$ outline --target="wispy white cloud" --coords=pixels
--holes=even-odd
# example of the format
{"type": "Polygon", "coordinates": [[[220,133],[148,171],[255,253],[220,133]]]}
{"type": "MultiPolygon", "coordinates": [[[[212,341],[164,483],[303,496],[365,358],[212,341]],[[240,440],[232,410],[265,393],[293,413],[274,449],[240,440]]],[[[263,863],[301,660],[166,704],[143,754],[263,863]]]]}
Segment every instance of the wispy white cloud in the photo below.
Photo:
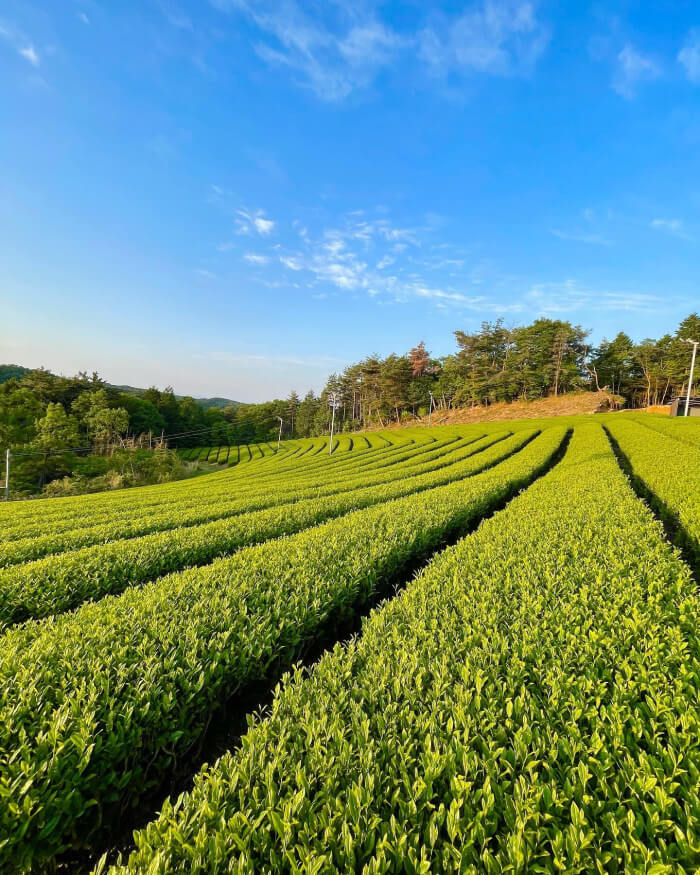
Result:
{"type": "Polygon", "coordinates": [[[650,227],[656,230],[662,231],[687,240],[691,239],[685,229],[683,221],[680,219],[656,218],[650,222],[650,227]]]}
{"type": "Polygon", "coordinates": [[[300,271],[304,269],[304,265],[300,259],[292,256],[280,256],[280,262],[286,267],[291,270],[296,271],[300,271]]]}
{"type": "Polygon", "coordinates": [[[473,309],[481,309],[487,300],[482,296],[470,296],[461,292],[451,291],[447,291],[443,289],[426,286],[418,282],[408,284],[405,290],[409,292],[416,297],[444,301],[456,302],[473,309]]]}
{"type": "Polygon", "coordinates": [[[40,63],[40,58],[34,46],[30,45],[18,49],[19,54],[33,66],[38,67],[40,63]]]}
{"type": "Polygon", "coordinates": [[[661,68],[657,61],[650,56],[642,54],[628,42],[621,50],[616,57],[616,64],[612,82],[613,89],[624,98],[631,99],[636,96],[638,86],[643,82],[658,78],[661,74],[661,68]]]}
{"type": "MultiPolygon", "coordinates": [[[[245,253],[243,258],[253,266],[270,265],[264,274],[254,273],[250,279],[277,288],[307,289],[312,298],[320,300],[337,295],[365,296],[379,304],[407,304],[421,302],[435,309],[478,314],[486,319],[499,315],[518,314],[559,315],[568,318],[583,318],[593,310],[609,312],[656,312],[663,309],[667,301],[643,291],[593,288],[575,279],[535,283],[503,272],[495,263],[470,256],[468,250],[450,244],[443,228],[438,234],[427,224],[408,227],[396,223],[386,214],[352,211],[330,226],[309,232],[303,237],[293,234],[291,249],[283,228],[265,253],[245,253]],[[396,253],[397,238],[402,249],[396,253]]],[[[583,227],[582,231],[569,232],[552,229],[553,235],[589,244],[607,245],[608,241],[583,227]]],[[[664,228],[657,222],[658,228],[684,233],[683,225],[675,225],[676,220],[663,220],[664,228]]],[[[596,214],[589,209],[584,217],[590,224],[596,219],[596,214]]]]}
{"type": "Polygon", "coordinates": [[[537,17],[533,0],[477,0],[458,15],[432,15],[427,26],[421,24],[410,30],[399,31],[380,18],[377,3],[346,4],[337,2],[313,6],[292,0],[209,0],[214,6],[224,12],[244,14],[262,35],[254,47],[259,57],[272,67],[283,68],[296,72],[300,84],[310,89],[322,100],[339,101],[355,91],[369,86],[381,70],[389,68],[404,60],[441,75],[454,71],[467,71],[498,75],[515,75],[529,71],[545,49],[549,39],[549,29],[537,17]]]}
{"type": "Polygon", "coordinates": [[[269,65],[291,69],[299,74],[300,82],[322,99],[331,101],[344,98],[354,90],[368,85],[381,67],[389,63],[403,44],[403,38],[369,11],[361,18],[358,10],[341,4],[329,4],[324,8],[325,14],[312,15],[296,0],[211,0],[212,5],[225,12],[239,12],[245,14],[260,31],[262,38],[255,46],[256,53],[269,65]]]}
{"type": "Polygon", "coordinates": [[[559,229],[550,229],[550,233],[559,239],[593,245],[597,245],[608,246],[612,245],[610,241],[601,235],[595,233],[581,232],[572,232],[559,229]]]}
{"type": "Polygon", "coordinates": [[[437,258],[439,259],[427,261],[426,265],[434,270],[438,270],[449,269],[449,270],[462,269],[465,264],[465,260],[462,258],[437,258]]]}
{"type": "MultiPolygon", "coordinates": [[[[326,296],[328,287],[347,293],[364,293],[372,298],[396,302],[403,302],[419,299],[429,300],[434,304],[468,307],[476,307],[480,299],[459,289],[438,286],[434,278],[429,283],[415,267],[426,259],[415,259],[410,253],[420,253],[429,243],[423,238],[434,230],[426,224],[423,228],[407,228],[396,225],[387,218],[368,218],[363,211],[354,211],[348,214],[339,227],[327,228],[317,236],[308,235],[302,240],[303,249],[279,254],[279,261],[287,269],[306,278],[306,286],[315,293],[313,297],[326,296]],[[397,246],[401,246],[401,253],[395,252],[397,246]]],[[[425,263],[432,267],[462,267],[463,260],[446,258],[444,252],[425,263]]],[[[465,279],[466,284],[471,286],[471,280],[465,279]]]]}
{"type": "Polygon", "coordinates": [[[77,14],[77,18],[82,22],[87,25],[89,25],[90,21],[87,15],[84,11],[78,11],[77,14]]]}
{"type": "Polygon", "coordinates": [[[665,301],[659,297],[635,291],[597,289],[582,285],[572,278],[559,282],[537,283],[531,286],[520,302],[522,311],[534,312],[540,315],[570,314],[574,316],[580,311],[586,312],[592,309],[608,311],[633,312],[654,312],[663,308],[665,301]]]}
{"type": "Polygon", "coordinates": [[[253,212],[243,209],[236,210],[237,215],[236,222],[238,234],[248,234],[255,232],[261,235],[265,236],[271,233],[275,226],[275,222],[265,217],[264,211],[259,209],[253,212]]]}
{"type": "Polygon", "coordinates": [[[33,40],[14,25],[8,22],[0,20],[0,38],[8,43],[24,61],[28,62],[32,67],[36,68],[40,67],[41,59],[39,52],[36,48],[33,40]]]}
{"type": "Polygon", "coordinates": [[[207,280],[212,280],[216,278],[216,275],[212,272],[206,269],[201,269],[201,268],[194,271],[195,274],[202,279],[207,280]]]}
{"type": "Polygon", "coordinates": [[[686,38],[685,42],[677,57],[678,62],[684,67],[687,78],[694,83],[700,83],[700,27],[690,31],[686,38]]]}
{"type": "Polygon", "coordinates": [[[263,234],[268,234],[274,229],[275,223],[274,221],[258,216],[253,219],[253,224],[258,233],[263,234]]]}
{"type": "Polygon", "coordinates": [[[549,28],[537,19],[534,3],[523,0],[484,0],[467,9],[460,15],[423,30],[419,38],[419,56],[437,72],[444,73],[453,70],[466,70],[493,75],[506,76],[526,73],[532,68],[547,46],[550,37],[549,28]]]}
{"type": "Polygon", "coordinates": [[[247,253],[243,255],[244,260],[251,264],[258,266],[263,266],[269,263],[270,257],[265,255],[252,253],[247,253]]]}

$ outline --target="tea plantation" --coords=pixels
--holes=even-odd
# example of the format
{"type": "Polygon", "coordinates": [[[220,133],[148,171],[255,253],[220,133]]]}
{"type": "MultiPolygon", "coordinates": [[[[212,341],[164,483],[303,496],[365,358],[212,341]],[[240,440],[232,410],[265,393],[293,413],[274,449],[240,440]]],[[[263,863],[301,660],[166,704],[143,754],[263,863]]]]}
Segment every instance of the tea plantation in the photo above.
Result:
{"type": "Polygon", "coordinates": [[[398,430],[285,442],[280,446],[190,449],[187,456],[218,463],[220,469],[195,479],[105,494],[0,505],[0,870],[120,873],[325,873],[695,872],[700,861],[700,422],[626,413],[398,430]]]}

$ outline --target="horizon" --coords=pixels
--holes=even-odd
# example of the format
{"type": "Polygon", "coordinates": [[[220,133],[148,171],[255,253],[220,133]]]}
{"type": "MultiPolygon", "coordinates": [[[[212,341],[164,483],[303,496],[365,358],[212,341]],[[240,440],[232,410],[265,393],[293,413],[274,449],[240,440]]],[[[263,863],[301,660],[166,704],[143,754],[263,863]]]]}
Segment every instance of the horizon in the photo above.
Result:
{"type": "Polygon", "coordinates": [[[673,332],[681,319],[698,309],[700,170],[700,18],[692,7],[632,9],[622,2],[561,11],[554,3],[493,0],[469,3],[322,5],[243,0],[125,2],[114,10],[83,0],[55,9],[44,3],[10,0],[0,15],[0,107],[6,121],[0,156],[5,168],[0,205],[4,291],[0,357],[17,364],[68,374],[95,369],[111,384],[171,386],[180,394],[254,402],[320,389],[328,375],[372,353],[403,353],[422,339],[436,358],[455,351],[453,330],[471,331],[501,316],[512,326],[546,315],[590,328],[593,344],[624,330],[636,341],[673,332]]]}
{"type": "MultiPolygon", "coordinates": [[[[60,377],[71,378],[77,376],[80,371],[89,374],[96,372],[101,379],[112,386],[140,389],[156,388],[161,391],[170,386],[176,396],[185,396],[192,397],[196,400],[209,400],[213,398],[222,398],[244,404],[258,404],[286,398],[292,392],[296,392],[301,399],[310,390],[319,395],[327,379],[333,371],[329,371],[322,377],[317,385],[311,385],[304,389],[294,385],[287,393],[245,400],[224,392],[189,392],[183,390],[173,383],[166,381],[161,384],[150,382],[139,385],[129,381],[111,377],[103,373],[97,368],[79,366],[73,369],[61,370],[44,364],[38,365],[25,364],[21,362],[0,362],[0,365],[18,365],[33,370],[42,368],[60,377]]],[[[635,344],[647,339],[656,340],[664,334],[674,334],[674,329],[659,334],[654,338],[631,336],[623,327],[609,336],[600,337],[600,340],[612,340],[617,333],[621,332],[629,335],[635,344]]],[[[388,354],[408,355],[409,350],[389,350],[388,354]]],[[[455,341],[454,348],[444,355],[454,354],[459,351],[455,341]]],[[[337,372],[354,363],[349,361],[339,368],[337,372]]],[[[517,327],[516,323],[506,323],[507,328],[517,327]]],[[[589,337],[594,335],[593,330],[582,327],[589,332],[589,337]]],[[[375,354],[367,352],[362,358],[375,354]]],[[[432,353],[433,358],[443,357],[432,353]]],[[[137,376],[143,372],[133,371],[137,376]]],[[[415,346],[421,341],[416,341],[415,346]]]]}

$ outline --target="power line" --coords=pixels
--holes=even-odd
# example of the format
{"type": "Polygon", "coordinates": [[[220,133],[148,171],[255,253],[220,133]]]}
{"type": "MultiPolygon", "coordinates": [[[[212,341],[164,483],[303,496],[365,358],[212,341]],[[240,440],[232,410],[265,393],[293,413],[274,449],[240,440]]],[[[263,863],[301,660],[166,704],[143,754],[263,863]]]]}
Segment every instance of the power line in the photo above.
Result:
{"type": "MultiPolygon", "coordinates": [[[[10,454],[14,457],[21,456],[48,456],[72,452],[79,452],[93,449],[92,445],[80,447],[56,448],[49,448],[45,450],[28,451],[16,450],[12,450],[10,454]]],[[[104,448],[110,448],[110,445],[104,448]]]]}

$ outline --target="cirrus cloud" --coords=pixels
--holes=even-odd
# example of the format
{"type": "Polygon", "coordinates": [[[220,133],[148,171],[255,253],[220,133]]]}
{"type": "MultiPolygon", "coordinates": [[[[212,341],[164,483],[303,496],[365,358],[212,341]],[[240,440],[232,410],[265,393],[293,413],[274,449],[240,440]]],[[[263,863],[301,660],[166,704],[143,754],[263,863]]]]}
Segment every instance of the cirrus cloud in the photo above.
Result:
{"type": "Polygon", "coordinates": [[[436,75],[477,73],[501,76],[519,75],[530,71],[549,43],[550,29],[537,17],[535,0],[478,0],[453,15],[427,13],[413,28],[400,30],[380,19],[380,4],[371,2],[351,4],[336,3],[322,4],[311,12],[308,5],[292,0],[210,0],[213,6],[226,13],[243,15],[253,26],[260,37],[253,43],[256,55],[272,68],[292,70],[297,76],[297,82],[324,101],[340,101],[356,90],[369,87],[380,72],[401,62],[436,75]]]}

